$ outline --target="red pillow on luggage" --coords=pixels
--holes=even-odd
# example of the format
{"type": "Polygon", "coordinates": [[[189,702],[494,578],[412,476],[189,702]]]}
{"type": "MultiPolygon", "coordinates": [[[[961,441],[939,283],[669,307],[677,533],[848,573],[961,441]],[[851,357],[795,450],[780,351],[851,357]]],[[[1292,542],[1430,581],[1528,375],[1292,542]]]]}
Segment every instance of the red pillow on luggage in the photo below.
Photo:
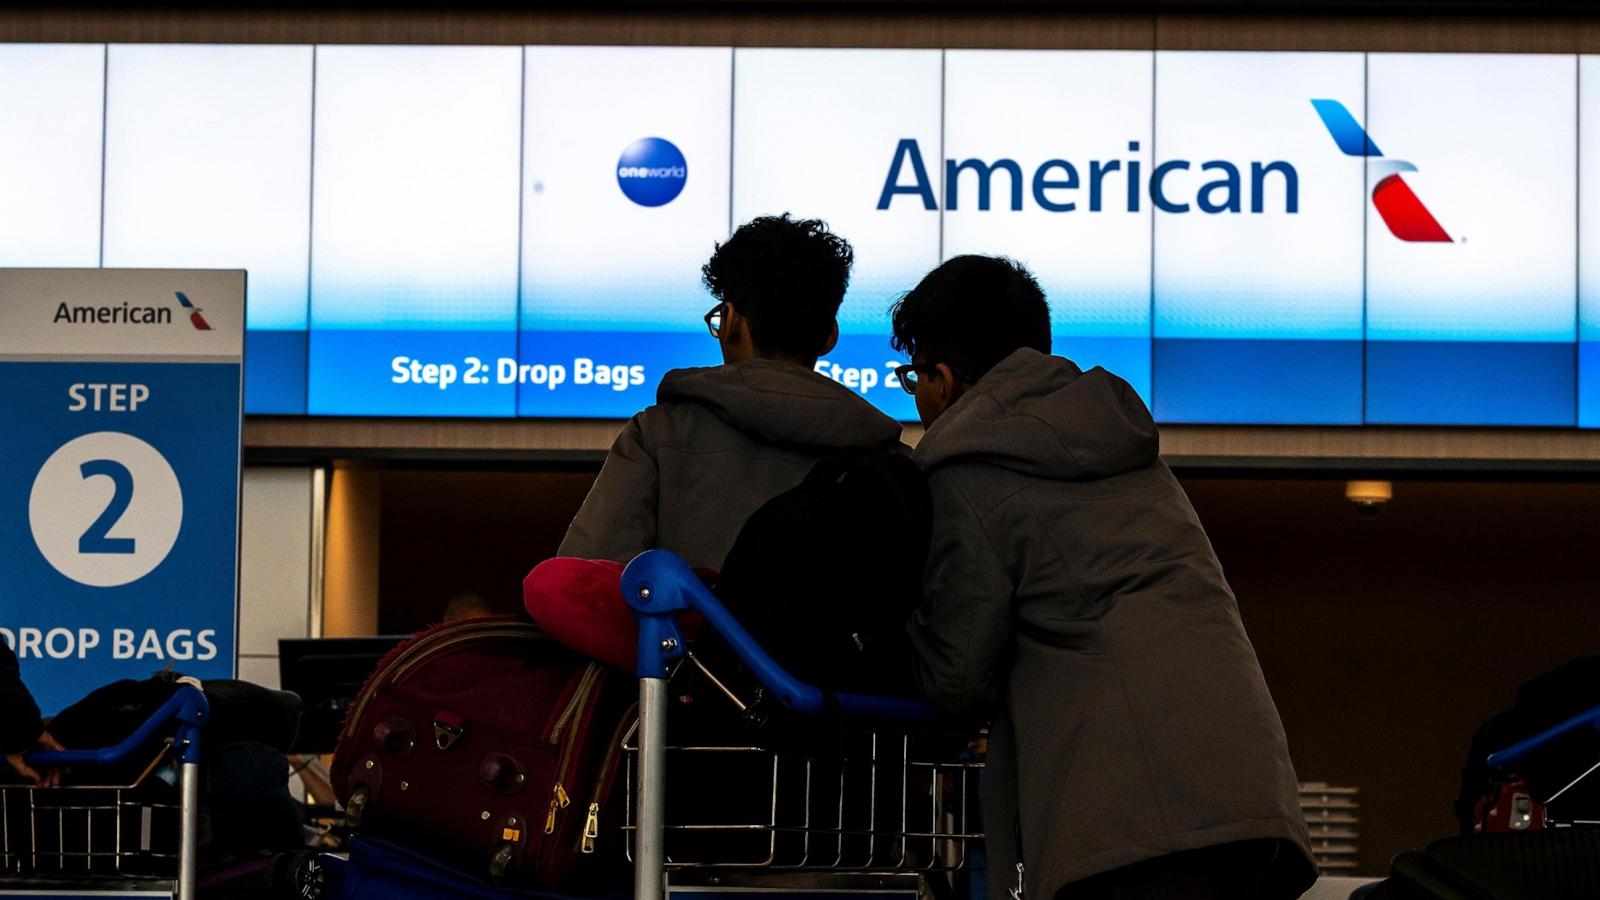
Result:
{"type": "MultiPolygon", "coordinates": [[[[637,622],[622,596],[620,581],[625,565],[613,561],[558,557],[539,563],[524,580],[524,598],[526,611],[542,629],[571,648],[593,659],[630,672],[636,669],[638,633],[637,622]]],[[[698,615],[681,616],[679,623],[687,637],[693,638],[703,620],[698,615]]],[[[699,567],[695,571],[709,586],[715,579],[715,571],[699,567]]]]}

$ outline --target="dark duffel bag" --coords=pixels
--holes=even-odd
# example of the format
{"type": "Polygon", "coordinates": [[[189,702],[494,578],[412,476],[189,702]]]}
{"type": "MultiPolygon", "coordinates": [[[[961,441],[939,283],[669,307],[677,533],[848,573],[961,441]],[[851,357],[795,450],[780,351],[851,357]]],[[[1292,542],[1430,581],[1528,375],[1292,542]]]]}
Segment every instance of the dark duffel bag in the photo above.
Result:
{"type": "Polygon", "coordinates": [[[1355,894],[1363,900],[1592,900],[1600,895],[1600,827],[1585,826],[1544,830],[1475,835],[1438,840],[1422,851],[1402,854],[1394,860],[1390,877],[1377,886],[1362,889],[1355,894]]]}
{"type": "Polygon", "coordinates": [[[352,705],[335,756],[331,779],[352,823],[362,834],[387,838],[494,883],[547,889],[590,882],[620,868],[622,831],[611,806],[621,758],[620,746],[638,689],[632,677],[580,656],[519,617],[477,619],[434,627],[400,646],[382,661],[352,705]]]}

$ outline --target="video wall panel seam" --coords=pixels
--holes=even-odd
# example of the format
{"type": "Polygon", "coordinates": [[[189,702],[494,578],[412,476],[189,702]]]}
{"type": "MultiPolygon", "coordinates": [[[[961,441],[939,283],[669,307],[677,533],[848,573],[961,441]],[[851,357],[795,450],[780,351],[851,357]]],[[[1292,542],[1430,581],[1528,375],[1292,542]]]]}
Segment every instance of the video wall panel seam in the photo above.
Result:
{"type": "MultiPolygon", "coordinates": [[[[1369,376],[1368,343],[1368,264],[1369,232],[1372,207],[1367,201],[1372,189],[1370,167],[1362,165],[1362,238],[1361,242],[1362,264],[1361,271],[1362,275],[1361,290],[1362,300],[1361,323],[1362,334],[1361,349],[1361,410],[1363,424],[1368,420],[1368,380],[1369,376]]],[[[1370,134],[1370,53],[1362,53],[1362,128],[1364,134],[1370,134]]]]}
{"type": "MultiPolygon", "coordinates": [[[[318,47],[312,46],[309,105],[311,112],[308,147],[308,157],[310,161],[310,175],[307,186],[307,248],[305,318],[307,325],[307,351],[309,351],[309,334],[312,312],[313,281],[315,260],[315,217],[316,165],[316,111],[318,60],[318,47]]],[[[299,386],[299,411],[303,412],[310,408],[309,368],[299,386]]],[[[246,384],[249,384],[247,364],[246,384]]]]}
{"type": "MultiPolygon", "coordinates": [[[[520,49],[520,87],[518,136],[519,148],[517,189],[518,203],[516,294],[516,307],[517,325],[514,332],[516,359],[523,359],[523,329],[521,325],[521,318],[524,299],[524,268],[526,260],[526,199],[523,187],[527,180],[527,106],[528,102],[527,89],[528,76],[527,65],[527,47],[523,45],[520,49]]],[[[520,409],[522,401],[522,387],[518,384],[513,408],[520,409]]]]}
{"type": "Polygon", "coordinates": [[[101,123],[100,164],[100,211],[99,234],[99,266],[105,267],[105,238],[107,171],[106,163],[107,143],[109,130],[107,120],[109,103],[110,48],[109,44],[102,46],[101,123]]]}
{"type": "MultiPolygon", "coordinates": [[[[1156,283],[1156,217],[1152,212],[1148,231],[1151,250],[1148,267],[1148,334],[1151,352],[1147,367],[1148,381],[1148,395],[1146,400],[1153,409],[1157,401],[1158,382],[1155,377],[1154,364],[1155,327],[1157,310],[1156,283]]],[[[1150,55],[1150,74],[1152,102],[1150,106],[1150,151],[1152,160],[1158,158],[1160,150],[1160,134],[1158,125],[1157,104],[1160,86],[1157,76],[1157,55],[1153,49],[1150,55]]],[[[1154,27],[1159,28],[1158,18],[1154,27]]]]}
{"type": "MultiPolygon", "coordinates": [[[[940,107],[939,111],[940,129],[940,138],[938,159],[942,162],[947,156],[948,100],[947,85],[949,48],[941,48],[940,53],[940,107]]],[[[942,261],[948,258],[945,243],[945,222],[947,210],[945,203],[941,203],[938,212],[938,247],[937,258],[942,261]]],[[[948,175],[945,165],[940,164],[938,182],[939,198],[945,198],[947,189],[945,180],[948,175]]]]}

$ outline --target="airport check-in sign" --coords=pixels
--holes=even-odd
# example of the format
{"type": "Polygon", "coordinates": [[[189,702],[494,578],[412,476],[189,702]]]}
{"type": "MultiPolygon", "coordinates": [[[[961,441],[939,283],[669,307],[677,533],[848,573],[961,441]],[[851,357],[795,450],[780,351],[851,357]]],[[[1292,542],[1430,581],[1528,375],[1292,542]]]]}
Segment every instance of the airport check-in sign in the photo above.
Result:
{"type": "Polygon", "coordinates": [[[231,677],[235,673],[245,272],[212,270],[0,269],[0,517],[0,637],[18,653],[24,678],[47,715],[59,710],[98,686],[122,678],[144,678],[167,667],[202,678],[231,677]]]}

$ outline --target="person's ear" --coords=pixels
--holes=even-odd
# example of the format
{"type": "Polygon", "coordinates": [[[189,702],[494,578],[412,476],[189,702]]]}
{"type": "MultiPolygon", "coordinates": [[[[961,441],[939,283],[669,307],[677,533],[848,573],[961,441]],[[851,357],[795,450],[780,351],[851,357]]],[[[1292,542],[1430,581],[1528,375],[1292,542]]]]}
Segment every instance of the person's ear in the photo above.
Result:
{"type": "Polygon", "coordinates": [[[934,389],[941,408],[946,408],[958,399],[958,385],[954,371],[948,364],[942,362],[936,364],[937,377],[931,385],[934,389]]]}
{"type": "Polygon", "coordinates": [[[747,360],[757,355],[752,332],[748,321],[733,304],[725,301],[719,340],[725,364],[747,360]]]}
{"type": "Polygon", "coordinates": [[[839,328],[836,319],[832,324],[831,331],[823,346],[818,354],[819,358],[825,356],[834,350],[837,345],[839,337],[839,328]]]}
{"type": "Polygon", "coordinates": [[[737,343],[747,325],[732,302],[724,301],[723,304],[719,336],[724,343],[737,343]]]}

